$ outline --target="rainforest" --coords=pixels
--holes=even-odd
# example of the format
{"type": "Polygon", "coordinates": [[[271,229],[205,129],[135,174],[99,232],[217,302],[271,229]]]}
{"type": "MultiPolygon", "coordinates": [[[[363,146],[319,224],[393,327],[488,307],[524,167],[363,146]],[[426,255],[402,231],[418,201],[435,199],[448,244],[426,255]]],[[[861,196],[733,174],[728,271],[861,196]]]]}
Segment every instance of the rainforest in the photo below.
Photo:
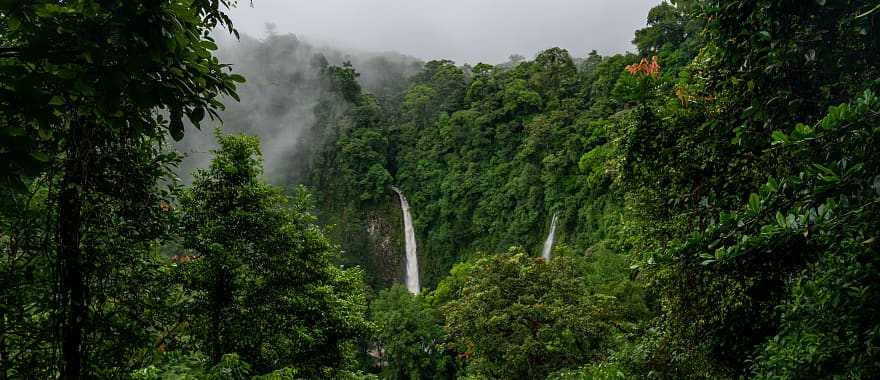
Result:
{"type": "Polygon", "coordinates": [[[629,52],[571,51],[550,45],[530,57],[512,55],[504,62],[471,64],[392,53],[374,53],[315,43],[268,24],[262,37],[238,31],[232,7],[260,7],[262,0],[2,0],[0,14],[0,379],[552,379],[880,379],[880,34],[880,0],[657,0],[632,36],[629,52]]]}

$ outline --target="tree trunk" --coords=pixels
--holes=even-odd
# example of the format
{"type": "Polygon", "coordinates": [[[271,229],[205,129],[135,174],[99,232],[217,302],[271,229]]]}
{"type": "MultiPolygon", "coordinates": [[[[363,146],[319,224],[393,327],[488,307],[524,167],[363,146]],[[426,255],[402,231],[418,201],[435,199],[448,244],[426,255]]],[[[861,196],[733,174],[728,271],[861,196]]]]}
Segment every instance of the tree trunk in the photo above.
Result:
{"type": "Polygon", "coordinates": [[[214,297],[212,311],[211,352],[211,359],[213,364],[218,364],[222,358],[223,350],[223,324],[222,319],[226,301],[226,285],[225,272],[219,264],[216,273],[214,288],[214,297]]]}
{"type": "Polygon", "coordinates": [[[58,203],[58,231],[60,250],[58,257],[59,264],[60,301],[61,312],[62,364],[61,380],[78,380],[82,378],[83,358],[83,326],[87,317],[86,294],[83,272],[83,256],[80,244],[82,219],[82,192],[88,181],[88,172],[91,146],[88,136],[90,132],[83,129],[90,129],[79,125],[74,125],[67,137],[67,156],[64,166],[64,175],[61,182],[58,203]]]}

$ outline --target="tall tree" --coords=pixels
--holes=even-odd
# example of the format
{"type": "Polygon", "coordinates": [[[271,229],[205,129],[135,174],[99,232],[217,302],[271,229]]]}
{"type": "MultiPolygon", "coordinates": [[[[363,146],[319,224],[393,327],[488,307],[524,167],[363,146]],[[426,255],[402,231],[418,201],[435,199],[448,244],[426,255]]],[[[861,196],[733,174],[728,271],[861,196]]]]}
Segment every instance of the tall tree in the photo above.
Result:
{"type": "MultiPolygon", "coordinates": [[[[634,297],[626,302],[615,303],[615,287],[608,285],[629,281],[614,274],[597,275],[598,263],[609,260],[594,261],[580,257],[556,256],[548,263],[539,258],[529,257],[521,249],[513,248],[508,253],[494,255],[476,261],[460,281],[457,298],[442,306],[446,328],[456,349],[467,365],[466,373],[480,377],[507,379],[543,378],[553,371],[588,362],[603,355],[616,334],[625,328],[627,320],[634,321],[643,316],[645,312],[641,299],[634,297]]],[[[456,288],[444,283],[443,288],[456,288]]]]}
{"type": "MultiPolygon", "coordinates": [[[[221,93],[234,96],[235,82],[243,79],[223,71],[224,67],[211,53],[215,46],[208,34],[216,26],[222,26],[233,32],[231,22],[224,12],[232,0],[157,1],[146,3],[119,0],[103,1],[36,1],[4,2],[0,11],[0,23],[5,27],[0,49],[0,112],[4,133],[2,152],[9,163],[0,174],[9,185],[18,187],[52,164],[60,167],[57,201],[57,247],[62,379],[80,379],[84,374],[84,330],[88,323],[87,284],[89,253],[83,249],[85,195],[106,177],[95,165],[110,158],[102,155],[119,138],[134,142],[144,139],[161,139],[168,132],[177,140],[183,135],[183,115],[197,125],[208,113],[213,117],[222,106],[216,99],[221,93]]],[[[125,163],[126,157],[117,157],[119,163],[125,163]]]]}
{"type": "Polygon", "coordinates": [[[258,141],[255,137],[218,134],[220,146],[209,169],[195,172],[194,185],[181,196],[184,247],[191,250],[186,267],[186,284],[197,301],[192,323],[215,365],[225,354],[237,352],[260,373],[282,367],[291,367],[301,377],[319,377],[328,375],[328,371],[344,367],[354,339],[368,332],[368,324],[365,319],[366,303],[360,269],[340,269],[333,263],[339,254],[314,223],[315,219],[307,210],[311,202],[302,190],[292,202],[280,190],[261,181],[262,165],[258,141]]]}
{"type": "MultiPolygon", "coordinates": [[[[835,284],[820,280],[830,261],[816,261],[833,253],[842,261],[863,255],[854,243],[846,249],[839,248],[855,235],[869,234],[858,221],[870,218],[870,201],[856,179],[856,171],[871,179],[876,173],[873,161],[865,151],[874,137],[870,127],[872,96],[878,86],[878,53],[876,1],[800,2],[783,1],[717,0],[699,3],[698,13],[690,14],[705,24],[704,45],[695,59],[674,77],[663,74],[653,79],[635,70],[633,77],[649,85],[630,89],[642,94],[629,119],[618,125],[621,182],[631,203],[627,208],[630,228],[638,238],[644,278],[650,279],[662,300],[658,347],[652,348],[655,363],[664,363],[656,371],[671,376],[749,376],[755,351],[770,341],[792,338],[777,336],[787,319],[789,326],[806,327],[803,319],[784,315],[783,305],[798,305],[789,295],[810,292],[799,285],[793,288],[791,279],[809,275],[829,288],[835,284]],[[830,233],[835,243],[825,245],[818,231],[828,224],[823,215],[835,208],[837,195],[847,199],[848,226],[830,233]],[[833,177],[851,172],[841,189],[833,177]],[[864,146],[846,148],[852,139],[861,140],[864,146]],[[841,119],[846,120],[842,131],[832,132],[841,119]],[[822,186],[812,183],[820,176],[828,179],[822,186]]],[[[786,374],[791,364],[780,361],[767,366],[786,374]]],[[[781,356],[782,345],[772,345],[770,350],[781,356]]],[[[854,355],[849,358],[853,363],[868,361],[854,355]]],[[[864,289],[866,299],[872,297],[870,287],[864,289]]],[[[851,303],[853,309],[867,306],[851,303]]]]}

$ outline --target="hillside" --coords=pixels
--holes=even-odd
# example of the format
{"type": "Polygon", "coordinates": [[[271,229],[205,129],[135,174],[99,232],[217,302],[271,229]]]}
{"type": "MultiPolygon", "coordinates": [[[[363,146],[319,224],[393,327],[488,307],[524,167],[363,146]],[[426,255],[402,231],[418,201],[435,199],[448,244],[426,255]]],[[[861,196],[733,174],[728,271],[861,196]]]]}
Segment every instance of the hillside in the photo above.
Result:
{"type": "Polygon", "coordinates": [[[424,61],[401,54],[347,51],[268,29],[261,39],[238,33],[227,11],[232,1],[33,1],[0,4],[0,207],[0,379],[122,379],[872,379],[880,377],[880,286],[877,232],[880,225],[880,5],[877,1],[669,0],[650,9],[645,27],[634,31],[633,52],[607,55],[549,47],[530,58],[514,55],[505,63],[468,65],[441,59],[424,61]]]}

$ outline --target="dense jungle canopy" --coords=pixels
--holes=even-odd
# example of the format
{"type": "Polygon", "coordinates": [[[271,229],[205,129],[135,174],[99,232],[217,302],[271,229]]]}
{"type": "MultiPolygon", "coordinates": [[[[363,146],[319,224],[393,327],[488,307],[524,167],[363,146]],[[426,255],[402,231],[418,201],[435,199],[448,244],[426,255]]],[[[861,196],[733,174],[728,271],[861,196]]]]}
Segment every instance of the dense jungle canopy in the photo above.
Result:
{"type": "Polygon", "coordinates": [[[0,380],[11,379],[787,379],[880,379],[880,132],[880,4],[877,0],[667,0],[650,10],[628,53],[578,55],[557,47],[499,64],[460,64],[447,60],[422,61],[401,54],[348,52],[270,30],[263,39],[239,34],[227,12],[234,0],[0,0],[0,345],[0,380]],[[402,286],[416,244],[419,292],[402,286]]]}

